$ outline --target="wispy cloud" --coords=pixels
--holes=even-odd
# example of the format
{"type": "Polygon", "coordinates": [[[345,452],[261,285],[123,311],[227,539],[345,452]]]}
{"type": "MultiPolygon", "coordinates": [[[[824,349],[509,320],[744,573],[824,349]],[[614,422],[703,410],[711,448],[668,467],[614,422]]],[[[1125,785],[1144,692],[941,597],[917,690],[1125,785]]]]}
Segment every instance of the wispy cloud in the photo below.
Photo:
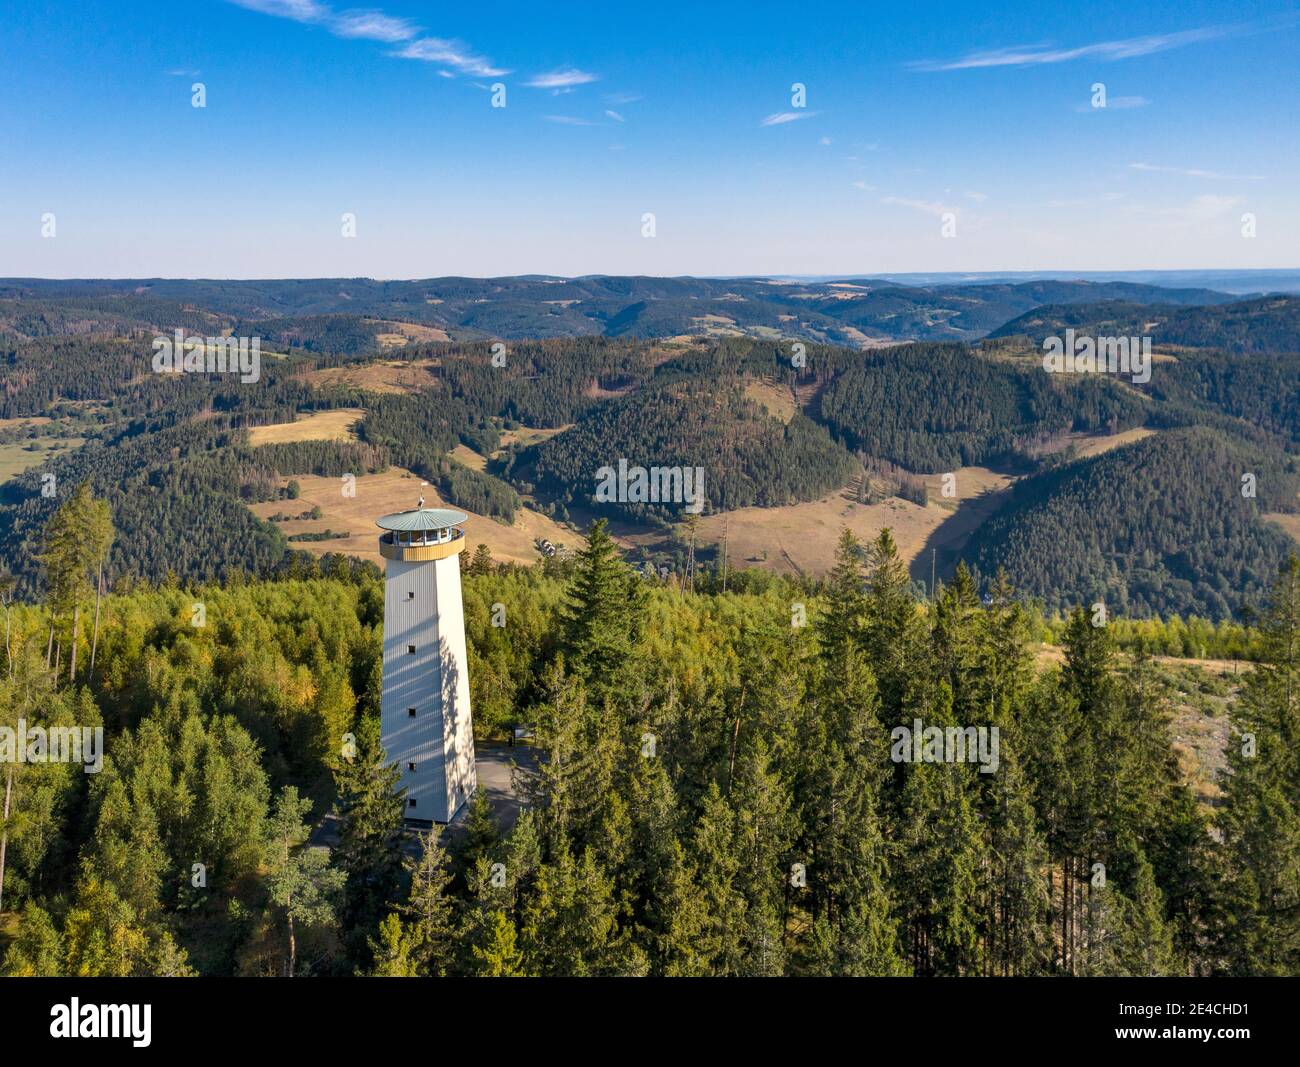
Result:
{"type": "Polygon", "coordinates": [[[427,37],[416,39],[392,54],[397,57],[441,64],[463,74],[484,77],[496,77],[511,73],[505,69],[498,68],[485,58],[474,54],[458,41],[427,37]]]}
{"type": "Polygon", "coordinates": [[[608,94],[604,98],[607,102],[615,106],[619,106],[637,102],[644,98],[642,94],[624,91],[608,94]]]}
{"type": "Polygon", "coordinates": [[[373,40],[388,43],[396,43],[410,39],[418,34],[420,28],[408,20],[389,16],[379,11],[348,11],[331,18],[329,25],[331,32],[340,37],[373,40]]]}
{"type": "Polygon", "coordinates": [[[327,6],[312,0],[231,0],[234,4],[253,11],[278,17],[288,18],[300,22],[319,22],[330,16],[331,12],[327,6]]]}
{"type": "Polygon", "coordinates": [[[1105,107],[1094,107],[1090,104],[1081,104],[1075,107],[1076,112],[1085,113],[1095,111],[1101,112],[1109,110],[1119,110],[1140,108],[1150,105],[1150,100],[1141,96],[1120,96],[1107,98],[1105,107]]]}
{"type": "Polygon", "coordinates": [[[613,110],[607,109],[604,114],[613,121],[621,123],[625,122],[625,118],[619,113],[613,110]]]}
{"type": "Polygon", "coordinates": [[[962,194],[967,198],[978,203],[982,203],[988,199],[987,194],[979,191],[971,190],[967,190],[962,194]]]}
{"type": "Polygon", "coordinates": [[[876,186],[868,184],[867,182],[860,180],[856,180],[851,183],[854,187],[864,191],[875,191],[876,186]]]}
{"type": "Polygon", "coordinates": [[[529,87],[548,89],[561,89],[590,83],[598,80],[598,75],[575,68],[567,68],[536,75],[523,84],[529,87]]]}
{"type": "Polygon", "coordinates": [[[1112,61],[1148,55],[1245,32],[1258,32],[1258,28],[1207,27],[1164,34],[1158,34],[1100,42],[1071,48],[1059,48],[1044,44],[1012,46],[998,49],[972,52],[958,58],[946,60],[921,60],[908,65],[914,69],[925,71],[944,71],[998,67],[1017,67],[1058,63],[1087,58],[1112,61]]]}
{"type": "Polygon", "coordinates": [[[593,121],[572,116],[564,115],[544,115],[545,121],[558,124],[573,126],[594,126],[599,124],[593,121]]]}
{"type": "Polygon", "coordinates": [[[449,77],[455,73],[488,77],[500,76],[509,73],[457,41],[433,37],[420,37],[421,28],[408,19],[392,16],[375,9],[350,9],[339,12],[318,0],[229,0],[234,4],[252,11],[301,23],[321,26],[335,36],[346,39],[367,40],[403,46],[389,54],[395,57],[440,64],[446,69],[438,72],[449,77]]]}
{"type": "Polygon", "coordinates": [[[818,111],[800,111],[780,112],[769,115],[760,121],[760,127],[770,127],[813,117],[818,111]]]}
{"type": "Polygon", "coordinates": [[[1199,169],[1148,164],[1143,162],[1129,163],[1129,169],[1145,172],[1166,173],[1195,178],[1213,180],[1258,181],[1266,180],[1266,176],[1260,175],[1245,175],[1224,173],[1199,169]]]}

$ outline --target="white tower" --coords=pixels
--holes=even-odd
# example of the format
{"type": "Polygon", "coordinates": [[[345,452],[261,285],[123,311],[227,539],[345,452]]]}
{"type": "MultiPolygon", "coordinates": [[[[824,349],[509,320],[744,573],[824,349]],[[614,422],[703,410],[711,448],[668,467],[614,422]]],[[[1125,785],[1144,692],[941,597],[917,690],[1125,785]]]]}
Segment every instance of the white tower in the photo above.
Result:
{"type": "Polygon", "coordinates": [[[468,516],[455,510],[419,508],[382,517],[377,524],[384,531],[378,543],[386,564],[381,731],[388,759],[398,765],[407,794],[407,819],[448,823],[477,787],[459,560],[465,537],[459,526],[468,516]]]}

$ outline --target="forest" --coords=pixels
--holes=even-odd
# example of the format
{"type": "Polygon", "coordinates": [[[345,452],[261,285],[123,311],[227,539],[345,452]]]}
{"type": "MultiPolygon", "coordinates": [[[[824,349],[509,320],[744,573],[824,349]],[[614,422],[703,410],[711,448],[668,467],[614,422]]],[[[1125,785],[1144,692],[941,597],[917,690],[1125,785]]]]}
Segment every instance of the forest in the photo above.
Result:
{"type": "Polygon", "coordinates": [[[1292,508],[1300,492],[1300,470],[1293,461],[1279,460],[1260,449],[1201,428],[1172,430],[1100,456],[1025,479],[1014,488],[1009,505],[977,530],[965,552],[975,570],[991,575],[1000,566],[1015,576],[1018,587],[1043,604],[1048,613],[1068,611],[1073,603],[1102,601],[1122,615],[1138,618],[1164,612],[1220,618],[1236,616],[1249,605],[1258,605],[1294,544],[1281,529],[1261,519],[1261,514],[1292,508]]]}
{"type": "Polygon", "coordinates": [[[1140,304],[1123,300],[1039,307],[1004,324],[988,336],[995,338],[1025,335],[1039,345],[1046,336],[1062,334],[1066,328],[1074,328],[1077,333],[1107,336],[1129,336],[1149,334],[1157,345],[1215,349],[1235,354],[1266,355],[1294,352],[1300,332],[1300,298],[1279,294],[1215,306],[1172,306],[1160,303],[1140,304]]]}
{"type": "Polygon", "coordinates": [[[934,599],[917,599],[888,531],[866,546],[844,532],[833,573],[811,584],[770,577],[740,593],[647,578],[625,566],[600,521],[581,554],[527,568],[497,565],[481,550],[467,564],[465,600],[476,729],[485,740],[522,721],[533,725],[536,761],[515,771],[525,810],[506,830],[479,791],[460,830],[411,836],[377,734],[383,594],[377,571],[336,558],[319,577],[185,586],[173,582],[104,595],[97,577],[115,533],[108,506],[80,488],[52,516],[41,549],[48,580],[41,604],[6,603],[6,657],[0,676],[0,723],[102,727],[105,755],[98,775],[69,763],[7,762],[0,854],[0,955],[7,975],[1280,975],[1300,972],[1300,763],[1292,740],[1300,726],[1300,562],[1281,567],[1251,633],[1259,654],[1233,703],[1219,801],[1206,806],[1189,787],[1172,744],[1171,694],[1142,639],[1123,652],[1110,628],[1077,609],[1064,624],[1060,665],[1035,663],[1028,615],[1002,574],[981,587],[963,567],[934,599]],[[892,731],[915,721],[999,730],[1000,762],[992,775],[967,762],[899,762],[890,757],[892,731]],[[327,849],[308,842],[326,812],[336,818],[337,842],[327,849]],[[498,603],[507,625],[489,622],[498,603]]]}
{"type": "MultiPolygon", "coordinates": [[[[302,347],[336,321],[329,316],[284,318],[279,335],[295,342],[284,355],[269,350],[255,386],[216,374],[147,374],[150,335],[141,322],[169,310],[162,298],[77,298],[87,329],[0,342],[0,417],[17,421],[2,432],[15,449],[41,432],[78,445],[53,451],[0,486],[0,553],[26,599],[40,589],[35,547],[64,486],[90,481],[111,505],[121,532],[108,563],[114,578],[205,582],[282,572],[291,562],[291,546],[273,525],[253,518],[246,504],[278,498],[287,477],[407,469],[432,484],[449,504],[509,525],[526,505],[566,522],[601,514],[658,528],[673,517],[665,508],[633,503],[592,506],[594,472],[621,457],[642,465],[698,465],[706,470],[708,512],[809,502],[874,477],[923,507],[928,497],[917,476],[985,463],[1022,476],[1010,510],[978,531],[964,556],[983,575],[1004,567],[1024,597],[1037,599],[1049,614],[1103,594],[1136,615],[1238,617],[1263,594],[1287,546],[1263,515],[1300,509],[1290,485],[1300,433],[1300,355],[1237,355],[1198,349],[1164,362],[1143,388],[1098,378],[1052,379],[1034,357],[999,343],[907,343],[875,351],[734,337],[675,341],[586,337],[510,342],[420,342],[375,356],[362,350],[302,347]],[[1238,499],[1228,513],[1188,451],[1152,444],[1105,462],[1072,454],[1069,436],[1135,429],[1213,433],[1215,463],[1269,475],[1257,499],[1238,499]],[[362,409],[353,440],[250,445],[250,429],[336,408],[362,409]],[[423,368],[422,385],[409,391],[373,390],[344,379],[323,383],[313,376],[384,366],[423,368]],[[790,398],[784,416],[753,400],[754,384],[790,398]],[[521,427],[561,431],[544,441],[517,443],[507,436],[521,427]],[[1178,507],[1202,534],[1184,553],[1178,507]],[[450,454],[459,445],[488,458],[476,467],[450,454]],[[1092,545],[1076,560],[1073,544],[1092,545]]],[[[190,312],[195,329],[220,330],[217,312],[190,312]]]]}

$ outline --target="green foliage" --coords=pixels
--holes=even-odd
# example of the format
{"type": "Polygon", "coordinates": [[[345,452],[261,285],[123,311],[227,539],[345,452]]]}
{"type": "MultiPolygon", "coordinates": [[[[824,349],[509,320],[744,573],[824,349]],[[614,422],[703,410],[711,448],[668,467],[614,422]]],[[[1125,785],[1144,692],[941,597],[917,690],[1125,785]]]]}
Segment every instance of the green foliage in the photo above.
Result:
{"type": "Polygon", "coordinates": [[[1026,480],[1015,487],[1010,504],[974,533],[966,553],[985,574],[1001,565],[1021,592],[1041,600],[1049,611],[1065,611],[1074,603],[1104,602],[1111,614],[1133,616],[1166,613],[1227,618],[1260,601],[1292,546],[1283,531],[1261,519],[1265,512],[1296,509],[1300,475],[1294,461],[1278,460],[1208,429],[1164,432],[1130,446],[1026,480]],[[1243,476],[1255,475],[1257,495],[1243,494],[1243,476]]]}

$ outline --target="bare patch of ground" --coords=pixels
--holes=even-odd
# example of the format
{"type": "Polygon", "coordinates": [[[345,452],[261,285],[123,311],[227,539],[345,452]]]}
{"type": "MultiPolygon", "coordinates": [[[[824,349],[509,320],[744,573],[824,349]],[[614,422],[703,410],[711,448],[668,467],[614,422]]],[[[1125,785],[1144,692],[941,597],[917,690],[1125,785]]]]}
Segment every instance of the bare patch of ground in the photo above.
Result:
{"type": "Polygon", "coordinates": [[[486,458],[478,452],[462,444],[458,444],[449,452],[450,456],[465,466],[475,470],[481,471],[485,470],[487,463],[486,458]]]}
{"type": "Polygon", "coordinates": [[[1262,517],[1267,521],[1271,522],[1282,528],[1295,542],[1300,543],[1300,514],[1274,513],[1267,513],[1262,517]]]}
{"type": "MultiPolygon", "coordinates": [[[[274,514],[298,515],[320,507],[320,519],[295,519],[275,524],[287,535],[331,531],[349,534],[346,538],[292,544],[316,555],[341,552],[383,565],[378,549],[377,519],[386,514],[414,508],[423,495],[426,507],[451,507],[434,488],[412,472],[393,466],[382,473],[357,476],[355,497],[343,497],[339,478],[295,475],[301,491],[297,499],[260,502],[249,506],[259,518],[268,519],[274,514]]],[[[479,542],[486,543],[497,561],[530,564],[541,558],[534,541],[543,538],[570,549],[580,548],[585,541],[579,534],[526,507],[517,514],[514,524],[509,527],[488,517],[470,513],[465,526],[467,552],[472,552],[479,542]]]]}
{"type": "Polygon", "coordinates": [[[699,524],[697,543],[721,545],[725,531],[728,542],[728,559],[732,567],[759,566],[781,573],[824,573],[833,567],[835,548],[843,528],[848,527],[862,542],[874,539],[883,528],[890,527],[904,560],[914,559],[928,536],[951,512],[934,504],[924,508],[896,497],[874,505],[858,504],[851,489],[845,489],[816,501],[774,508],[750,507],[704,517],[699,524]]]}
{"type": "Polygon", "coordinates": [[[393,360],[316,370],[306,373],[303,378],[316,388],[339,385],[368,392],[392,394],[421,392],[435,382],[434,373],[439,364],[436,360],[401,361],[393,360]]]}
{"type": "Polygon", "coordinates": [[[500,435],[501,448],[513,446],[527,447],[559,434],[570,428],[572,424],[554,428],[535,428],[520,426],[514,429],[502,431],[500,435]]]}
{"type": "Polygon", "coordinates": [[[353,441],[358,439],[353,426],[366,414],[362,408],[342,408],[311,413],[290,423],[282,423],[250,428],[249,432],[250,444],[254,446],[269,444],[314,440],[353,441]]]}
{"type": "Polygon", "coordinates": [[[779,385],[772,381],[755,379],[747,383],[744,390],[744,395],[761,406],[772,416],[787,425],[799,409],[794,395],[788,387],[779,385]]]}
{"type": "Polygon", "coordinates": [[[1114,434],[1071,434],[1071,442],[1081,457],[1090,457],[1102,454],[1116,448],[1139,441],[1156,434],[1156,430],[1144,427],[1140,427],[1114,434]]]}

